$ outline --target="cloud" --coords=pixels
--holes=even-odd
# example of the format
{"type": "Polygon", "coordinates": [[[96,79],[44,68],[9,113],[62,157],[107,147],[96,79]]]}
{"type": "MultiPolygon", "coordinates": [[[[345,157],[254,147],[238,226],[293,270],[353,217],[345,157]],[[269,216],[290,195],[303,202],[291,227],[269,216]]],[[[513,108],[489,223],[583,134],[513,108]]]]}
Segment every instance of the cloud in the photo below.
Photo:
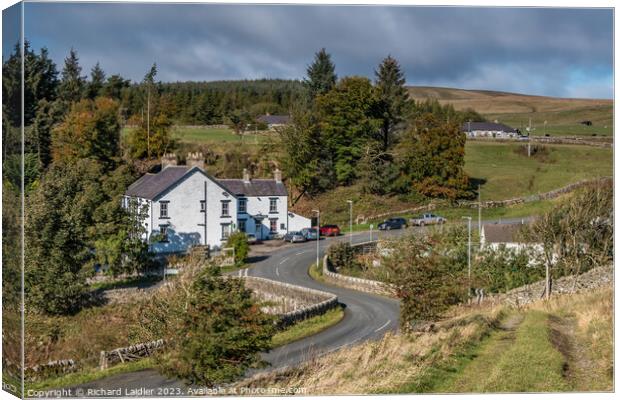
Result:
{"type": "Polygon", "coordinates": [[[387,53],[398,58],[411,84],[432,84],[440,82],[447,86],[472,87],[562,96],[578,93],[589,93],[611,97],[613,68],[613,17],[611,9],[477,8],[456,7],[448,8],[425,7],[177,4],[81,3],[26,3],[26,35],[36,47],[47,46],[52,57],[60,64],[71,46],[78,50],[82,64],[88,69],[98,60],[108,73],[120,73],[134,80],[140,80],[152,62],[158,62],[160,79],[165,81],[188,80],[250,79],[266,77],[302,79],[314,52],[324,46],[332,54],[339,76],[354,74],[372,77],[374,68],[387,53]],[[574,71],[579,71],[597,82],[598,90],[584,90],[584,82],[573,79],[574,71]]]}

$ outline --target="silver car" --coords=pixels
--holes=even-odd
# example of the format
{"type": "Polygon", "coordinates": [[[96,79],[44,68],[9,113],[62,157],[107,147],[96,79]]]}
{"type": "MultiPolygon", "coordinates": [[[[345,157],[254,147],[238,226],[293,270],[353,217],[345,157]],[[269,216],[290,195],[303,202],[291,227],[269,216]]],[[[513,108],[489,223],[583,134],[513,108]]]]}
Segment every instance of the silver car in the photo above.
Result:
{"type": "Polygon", "coordinates": [[[283,240],[286,241],[293,243],[304,242],[307,240],[305,236],[300,232],[296,231],[292,231],[284,235],[283,240]]]}

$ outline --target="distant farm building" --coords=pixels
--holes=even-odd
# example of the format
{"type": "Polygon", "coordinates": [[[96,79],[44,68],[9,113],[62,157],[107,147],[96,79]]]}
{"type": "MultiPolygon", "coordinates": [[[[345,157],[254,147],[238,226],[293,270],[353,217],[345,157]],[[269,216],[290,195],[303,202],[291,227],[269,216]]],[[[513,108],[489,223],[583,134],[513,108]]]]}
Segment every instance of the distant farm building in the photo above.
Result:
{"type": "Polygon", "coordinates": [[[288,125],[291,121],[290,115],[273,115],[267,114],[258,117],[257,120],[260,123],[267,125],[268,129],[273,129],[277,127],[288,125]]]}
{"type": "Polygon", "coordinates": [[[473,137],[471,138],[479,137],[502,138],[515,138],[519,136],[519,131],[504,124],[492,122],[465,122],[462,126],[462,131],[466,133],[468,137],[473,137]]]}

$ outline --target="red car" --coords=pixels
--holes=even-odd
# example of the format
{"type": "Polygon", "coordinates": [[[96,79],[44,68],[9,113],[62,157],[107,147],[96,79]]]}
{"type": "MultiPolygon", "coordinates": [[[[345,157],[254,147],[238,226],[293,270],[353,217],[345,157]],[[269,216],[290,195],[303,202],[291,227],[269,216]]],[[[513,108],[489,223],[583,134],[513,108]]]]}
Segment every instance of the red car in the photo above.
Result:
{"type": "Polygon", "coordinates": [[[321,236],[336,236],[340,235],[340,228],[336,225],[325,225],[321,227],[319,231],[321,236]]]}

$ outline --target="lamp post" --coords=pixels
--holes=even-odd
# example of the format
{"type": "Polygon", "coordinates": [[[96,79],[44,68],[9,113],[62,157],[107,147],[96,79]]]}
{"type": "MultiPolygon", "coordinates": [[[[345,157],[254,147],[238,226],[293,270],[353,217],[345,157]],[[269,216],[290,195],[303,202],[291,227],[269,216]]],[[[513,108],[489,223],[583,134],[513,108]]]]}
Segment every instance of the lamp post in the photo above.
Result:
{"type": "Polygon", "coordinates": [[[319,250],[320,230],[320,210],[316,209],[318,210],[312,210],[313,213],[314,211],[317,215],[317,236],[316,245],[317,243],[316,250],[316,261],[317,269],[319,266],[319,250]]]}
{"type": "Polygon", "coordinates": [[[350,233],[349,234],[349,241],[351,246],[352,244],[352,207],[353,201],[351,200],[347,200],[347,202],[349,205],[349,213],[350,215],[349,228],[350,233]]]}
{"type": "Polygon", "coordinates": [[[468,278],[469,290],[469,294],[471,294],[471,226],[472,218],[468,216],[466,217],[462,217],[463,219],[467,219],[468,221],[468,278]]]}

